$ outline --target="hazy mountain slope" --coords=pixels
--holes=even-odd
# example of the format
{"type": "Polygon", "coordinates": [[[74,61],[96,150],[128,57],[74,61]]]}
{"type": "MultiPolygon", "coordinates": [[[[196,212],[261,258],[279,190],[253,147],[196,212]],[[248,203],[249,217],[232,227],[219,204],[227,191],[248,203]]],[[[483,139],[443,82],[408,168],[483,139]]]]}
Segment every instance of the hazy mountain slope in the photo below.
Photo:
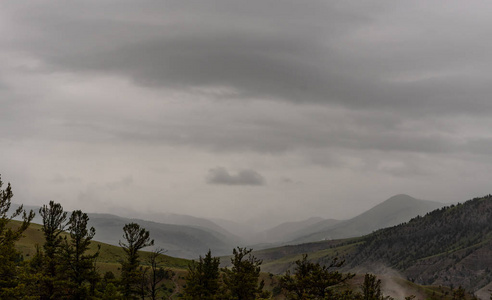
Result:
{"type": "Polygon", "coordinates": [[[335,224],[340,221],[334,220],[326,220],[320,217],[313,217],[302,221],[294,222],[288,222],[282,223],[270,229],[264,231],[257,234],[255,241],[257,243],[271,243],[284,242],[289,241],[296,238],[303,233],[305,229],[319,223],[323,221],[327,222],[331,222],[335,224]]]}
{"type": "Polygon", "coordinates": [[[408,222],[393,227],[382,229],[362,237],[343,240],[337,240],[303,244],[258,251],[255,255],[264,260],[264,271],[282,272],[291,267],[294,261],[300,257],[302,253],[308,253],[312,259],[325,263],[329,262],[334,256],[343,257],[346,261],[346,270],[355,270],[359,272],[370,272],[377,273],[382,270],[393,269],[397,270],[403,277],[424,285],[462,286],[469,290],[476,291],[482,289],[492,281],[492,195],[471,200],[464,203],[435,210],[422,217],[417,217],[408,222]]]}
{"type": "Polygon", "coordinates": [[[285,242],[289,242],[293,240],[299,239],[304,237],[309,236],[315,233],[321,232],[327,230],[332,227],[343,222],[345,222],[345,220],[325,219],[300,229],[296,231],[291,234],[291,239],[283,241],[285,242]]]}
{"type": "Polygon", "coordinates": [[[329,224],[315,224],[310,228],[306,228],[306,230],[312,230],[311,233],[293,240],[292,243],[303,243],[331,239],[336,239],[360,236],[370,233],[378,229],[396,225],[408,221],[413,217],[424,214],[435,209],[443,206],[443,204],[436,202],[416,199],[407,195],[401,194],[392,197],[367,211],[353,218],[333,225],[329,224]]]}
{"type": "Polygon", "coordinates": [[[131,222],[135,222],[148,230],[155,241],[155,246],[163,248],[167,250],[166,254],[177,257],[186,258],[196,258],[200,255],[204,255],[210,248],[215,255],[228,254],[235,245],[231,242],[223,235],[219,233],[190,226],[165,224],[136,219],[129,219],[107,214],[88,214],[90,219],[89,224],[96,229],[96,234],[94,238],[96,240],[115,245],[122,239],[123,232],[122,229],[124,225],[131,222]]]}
{"type": "MultiPolygon", "coordinates": [[[[167,250],[166,254],[177,257],[184,258],[196,258],[200,255],[204,255],[210,248],[214,255],[222,255],[229,254],[233,248],[237,246],[239,242],[237,238],[231,238],[232,234],[226,235],[219,232],[203,227],[168,224],[160,223],[138,219],[131,219],[109,214],[88,213],[90,220],[88,224],[96,229],[96,233],[94,240],[114,245],[118,245],[119,240],[121,240],[123,235],[123,226],[128,223],[135,222],[148,230],[155,241],[155,246],[163,248],[167,250]]],[[[30,206],[25,206],[25,209],[32,210],[37,213],[33,223],[42,224],[42,220],[38,212],[40,207],[30,206]]],[[[13,209],[18,206],[13,205],[13,209]]]]}
{"type": "Polygon", "coordinates": [[[246,242],[238,235],[228,230],[224,227],[217,224],[211,220],[206,219],[187,215],[168,213],[135,213],[134,218],[152,221],[160,223],[178,225],[182,225],[195,227],[219,233],[227,237],[230,242],[238,245],[242,245],[246,242]]]}
{"type": "Polygon", "coordinates": [[[215,218],[210,220],[211,221],[228,231],[235,235],[240,237],[246,244],[253,244],[258,231],[248,224],[224,219],[215,218]]]}

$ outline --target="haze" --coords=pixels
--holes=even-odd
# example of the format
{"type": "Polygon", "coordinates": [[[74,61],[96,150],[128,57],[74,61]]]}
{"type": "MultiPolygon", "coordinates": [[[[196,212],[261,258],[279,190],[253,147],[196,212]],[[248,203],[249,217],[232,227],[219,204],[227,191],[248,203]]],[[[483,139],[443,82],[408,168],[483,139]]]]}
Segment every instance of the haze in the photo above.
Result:
{"type": "Polygon", "coordinates": [[[484,1],[210,1],[93,1],[15,1],[0,2],[0,171],[3,180],[12,182],[15,202],[40,205],[54,199],[67,209],[128,214],[135,212],[168,212],[223,219],[288,221],[315,216],[340,219],[352,217],[396,194],[405,193],[417,198],[445,202],[462,201],[490,193],[490,169],[492,165],[492,59],[492,3],[484,1]]]}

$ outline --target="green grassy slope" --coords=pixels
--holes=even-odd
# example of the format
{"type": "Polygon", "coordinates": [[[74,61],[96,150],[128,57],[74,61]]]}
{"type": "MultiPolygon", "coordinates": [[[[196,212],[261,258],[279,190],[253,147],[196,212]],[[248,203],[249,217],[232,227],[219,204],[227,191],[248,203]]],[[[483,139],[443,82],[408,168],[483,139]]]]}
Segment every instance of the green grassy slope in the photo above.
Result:
{"type": "MultiPolygon", "coordinates": [[[[190,219],[191,225],[165,223],[168,221],[180,222],[179,217],[170,220],[166,219],[166,214],[160,220],[157,215],[151,215],[160,222],[131,218],[123,217],[115,215],[102,213],[88,213],[89,219],[88,226],[96,228],[96,234],[94,240],[109,244],[118,246],[118,242],[122,236],[122,229],[124,225],[132,222],[137,223],[151,233],[151,238],[155,239],[155,247],[163,248],[167,250],[167,254],[176,257],[188,259],[194,259],[205,253],[210,249],[214,253],[221,255],[227,255],[233,247],[241,243],[240,239],[229,233],[225,230],[209,221],[208,227],[203,227],[195,224],[201,224],[206,223],[206,219],[201,222],[196,220],[191,217],[181,219],[182,224],[190,219]]],[[[41,224],[42,220],[40,215],[37,214],[32,222],[41,224]]],[[[23,206],[27,210],[39,211],[39,207],[35,206],[23,206]]],[[[12,210],[19,206],[14,204],[12,210]]]]}
{"type": "MultiPolygon", "coordinates": [[[[97,259],[97,266],[100,272],[112,271],[117,275],[119,272],[120,263],[124,258],[124,251],[119,247],[95,241],[91,243],[90,253],[94,253],[100,245],[100,253],[97,259]]],[[[25,259],[29,259],[36,253],[36,244],[41,246],[44,242],[44,237],[41,229],[41,225],[37,224],[31,224],[28,229],[24,232],[24,236],[16,243],[17,248],[23,255],[25,259]]],[[[188,264],[190,261],[186,259],[177,258],[165,255],[161,255],[161,259],[163,262],[163,266],[174,269],[186,269],[188,264]]],[[[142,263],[145,264],[150,253],[146,251],[141,251],[140,258],[142,263]]],[[[12,226],[19,226],[20,222],[18,221],[11,221],[12,226]]]]}

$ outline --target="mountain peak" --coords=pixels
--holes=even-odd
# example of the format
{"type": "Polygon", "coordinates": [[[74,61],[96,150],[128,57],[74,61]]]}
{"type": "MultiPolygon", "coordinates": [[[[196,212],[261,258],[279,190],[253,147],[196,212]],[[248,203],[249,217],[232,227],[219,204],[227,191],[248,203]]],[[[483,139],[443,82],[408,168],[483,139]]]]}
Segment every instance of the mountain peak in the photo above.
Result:
{"type": "Polygon", "coordinates": [[[391,197],[385,201],[383,202],[390,201],[394,201],[411,200],[419,200],[415,198],[406,194],[398,194],[391,197]]]}
{"type": "Polygon", "coordinates": [[[398,194],[382,202],[361,214],[351,219],[343,221],[331,226],[326,227],[313,234],[294,240],[299,243],[315,241],[325,239],[335,239],[361,236],[370,233],[375,230],[396,225],[410,220],[418,215],[423,215],[433,210],[444,206],[444,204],[431,201],[417,199],[405,194],[398,194]]]}

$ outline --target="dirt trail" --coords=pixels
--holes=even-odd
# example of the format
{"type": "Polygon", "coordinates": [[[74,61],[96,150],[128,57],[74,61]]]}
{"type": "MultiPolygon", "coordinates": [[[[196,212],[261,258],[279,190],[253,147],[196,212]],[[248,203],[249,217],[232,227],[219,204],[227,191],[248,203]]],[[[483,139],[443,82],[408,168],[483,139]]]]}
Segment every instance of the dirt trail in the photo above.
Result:
{"type": "Polygon", "coordinates": [[[176,272],[172,278],[172,282],[174,283],[175,287],[172,293],[168,298],[170,300],[172,300],[174,296],[180,293],[181,292],[181,288],[179,284],[178,285],[179,274],[177,273],[176,272]]]}

